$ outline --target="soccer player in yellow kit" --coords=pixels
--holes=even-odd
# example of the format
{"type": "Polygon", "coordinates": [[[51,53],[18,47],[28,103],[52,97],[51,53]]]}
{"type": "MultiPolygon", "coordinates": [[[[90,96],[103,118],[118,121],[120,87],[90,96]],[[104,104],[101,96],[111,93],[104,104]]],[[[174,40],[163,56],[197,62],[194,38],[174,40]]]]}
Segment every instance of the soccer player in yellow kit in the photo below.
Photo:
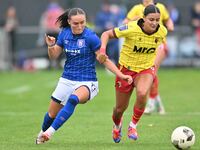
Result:
{"type": "MultiPolygon", "coordinates": [[[[127,23],[132,20],[136,20],[143,17],[143,12],[146,6],[147,6],[150,4],[154,4],[159,8],[160,12],[160,24],[164,24],[168,30],[169,31],[173,31],[174,29],[174,25],[165,6],[163,4],[159,3],[154,3],[154,0],[143,0],[143,3],[133,6],[132,8],[128,13],[126,18],[123,22],[123,23],[127,23]]],[[[149,94],[149,98],[145,111],[146,114],[150,114],[151,113],[157,108],[157,112],[160,114],[165,114],[165,110],[160,97],[158,90],[158,78],[156,74],[156,77],[154,81],[149,94]]],[[[159,48],[155,62],[156,69],[157,71],[159,67],[162,62],[167,56],[168,50],[166,45],[166,41],[159,46],[159,48]]]]}
{"type": "Polygon", "coordinates": [[[101,40],[102,44],[100,49],[101,53],[105,53],[105,50],[109,39],[116,38],[125,38],[120,54],[119,63],[119,68],[121,72],[127,75],[131,75],[133,79],[133,84],[129,85],[118,77],[116,77],[115,85],[116,97],[116,104],[113,110],[113,114],[112,116],[114,124],[112,132],[113,139],[115,143],[119,143],[121,139],[122,117],[124,112],[127,108],[134,88],[136,89],[136,100],[133,109],[133,115],[130,123],[128,129],[128,137],[133,140],[137,140],[138,136],[136,128],[137,124],[141,117],[144,111],[149,91],[155,77],[155,68],[154,63],[156,56],[157,49],[165,40],[167,34],[167,30],[164,26],[159,24],[160,18],[160,12],[158,8],[154,5],[148,5],[144,11],[144,17],[136,21],[132,21],[122,26],[106,31],[102,33],[101,40]]]}

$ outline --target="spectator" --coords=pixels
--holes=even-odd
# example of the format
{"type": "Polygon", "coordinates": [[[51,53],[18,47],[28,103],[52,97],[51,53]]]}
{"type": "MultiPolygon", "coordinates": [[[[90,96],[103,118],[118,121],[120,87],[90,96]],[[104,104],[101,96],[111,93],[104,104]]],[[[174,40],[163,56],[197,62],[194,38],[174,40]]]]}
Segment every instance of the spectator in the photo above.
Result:
{"type": "Polygon", "coordinates": [[[175,25],[179,25],[180,24],[181,16],[179,11],[175,5],[171,2],[170,2],[167,7],[169,12],[170,17],[172,20],[174,24],[175,25]]]}
{"type": "MultiPolygon", "coordinates": [[[[117,26],[118,26],[118,22],[120,21],[119,14],[119,7],[116,5],[110,5],[110,4],[106,2],[102,4],[101,9],[97,14],[95,20],[95,30],[99,36],[103,31],[111,29],[117,26]]],[[[119,56],[119,40],[117,39],[112,39],[114,40],[110,40],[107,46],[108,51],[107,52],[108,57],[116,64],[117,64],[119,56]]]]}
{"type": "MultiPolygon", "coordinates": [[[[39,37],[37,43],[38,46],[46,46],[44,39],[44,34],[46,34],[53,37],[57,38],[59,31],[59,25],[57,24],[56,23],[57,18],[64,12],[63,8],[58,4],[57,0],[50,0],[50,2],[47,7],[43,14],[42,15],[40,21],[40,32],[39,37]]],[[[55,60],[49,60],[49,69],[53,67],[58,68],[60,68],[61,65],[60,64],[62,57],[62,55],[59,59],[55,60]]],[[[48,54],[46,56],[48,59],[48,54]]]]}
{"type": "Polygon", "coordinates": [[[15,66],[16,65],[15,54],[15,50],[16,40],[15,38],[16,30],[18,26],[18,21],[16,13],[16,10],[14,6],[10,6],[7,10],[4,24],[4,28],[7,33],[8,33],[9,41],[9,51],[10,55],[9,53],[11,63],[11,67],[15,66]]]}
{"type": "Polygon", "coordinates": [[[197,1],[193,6],[191,11],[192,25],[194,29],[197,42],[197,48],[196,55],[199,56],[200,56],[200,1],[197,1]]]}

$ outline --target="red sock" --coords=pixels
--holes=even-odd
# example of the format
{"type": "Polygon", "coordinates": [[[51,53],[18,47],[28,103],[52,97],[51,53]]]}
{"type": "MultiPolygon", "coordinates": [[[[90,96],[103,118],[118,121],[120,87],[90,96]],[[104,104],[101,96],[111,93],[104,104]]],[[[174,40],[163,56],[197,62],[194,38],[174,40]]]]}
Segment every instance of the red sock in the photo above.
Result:
{"type": "Polygon", "coordinates": [[[158,87],[159,81],[158,80],[158,76],[156,75],[152,85],[150,89],[150,95],[149,93],[150,98],[154,99],[158,94],[158,87]]]}
{"type": "Polygon", "coordinates": [[[114,123],[116,123],[114,124],[118,126],[120,124],[121,120],[121,117],[120,119],[116,118],[113,116],[112,117],[114,123]]]}
{"type": "Polygon", "coordinates": [[[144,111],[144,109],[141,109],[134,107],[133,111],[134,113],[132,117],[132,121],[134,124],[138,124],[137,123],[140,119],[144,111]]]}

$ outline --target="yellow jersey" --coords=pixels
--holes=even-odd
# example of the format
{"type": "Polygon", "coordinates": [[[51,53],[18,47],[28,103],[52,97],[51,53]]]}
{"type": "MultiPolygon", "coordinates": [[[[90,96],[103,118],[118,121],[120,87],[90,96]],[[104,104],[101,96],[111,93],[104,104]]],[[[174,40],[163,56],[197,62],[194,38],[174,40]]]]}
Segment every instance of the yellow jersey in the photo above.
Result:
{"type": "Polygon", "coordinates": [[[143,19],[140,19],[136,21],[131,21],[127,24],[119,27],[114,28],[114,33],[117,38],[119,38],[124,37],[125,39],[121,49],[119,61],[119,64],[125,67],[130,70],[137,72],[147,69],[153,66],[154,64],[155,59],[157,50],[156,50],[159,45],[166,40],[167,30],[163,25],[159,25],[155,33],[154,33],[150,35],[144,32],[141,27],[144,21],[143,19]]]}
{"type": "MultiPolygon", "coordinates": [[[[145,7],[143,4],[138,4],[134,6],[133,7],[129,12],[128,11],[127,17],[130,21],[131,20],[135,17],[143,18],[143,14],[145,7]]],[[[163,4],[159,3],[154,4],[157,6],[155,7],[158,7],[160,11],[160,24],[162,24],[167,20],[169,19],[169,14],[166,8],[163,4]]]]}

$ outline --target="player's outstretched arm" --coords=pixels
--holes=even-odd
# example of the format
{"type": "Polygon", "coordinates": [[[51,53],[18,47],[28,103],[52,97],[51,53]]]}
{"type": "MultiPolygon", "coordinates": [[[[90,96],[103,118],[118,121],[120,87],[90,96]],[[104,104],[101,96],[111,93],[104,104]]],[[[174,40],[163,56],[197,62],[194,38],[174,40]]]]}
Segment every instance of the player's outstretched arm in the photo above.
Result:
{"type": "Polygon", "coordinates": [[[171,18],[169,18],[165,23],[166,28],[167,26],[168,31],[173,32],[174,30],[174,24],[171,18]]]}
{"type": "Polygon", "coordinates": [[[116,38],[114,32],[114,31],[115,30],[112,29],[108,30],[102,33],[101,38],[101,45],[100,52],[102,53],[106,53],[106,49],[109,39],[116,38]]]}
{"type": "Polygon", "coordinates": [[[101,64],[105,62],[105,61],[108,57],[106,54],[106,49],[109,39],[115,38],[114,34],[112,29],[107,31],[106,31],[102,33],[101,38],[101,45],[100,49],[96,58],[99,62],[101,64]]]}
{"type": "Polygon", "coordinates": [[[103,63],[105,66],[107,68],[112,72],[118,76],[120,78],[127,81],[130,85],[131,83],[132,85],[133,79],[130,75],[126,75],[122,73],[110,59],[105,59],[107,60],[103,63]]]}
{"type": "Polygon", "coordinates": [[[100,64],[104,63],[108,57],[106,54],[106,49],[109,39],[114,38],[115,38],[114,34],[112,29],[107,31],[106,31],[102,33],[101,38],[101,46],[99,50],[97,56],[96,54],[96,59],[98,60],[100,64]]]}
{"type": "MultiPolygon", "coordinates": [[[[109,58],[105,58],[104,62],[103,63],[107,69],[108,69],[120,78],[127,81],[130,85],[133,81],[132,77],[128,75],[124,75],[116,66],[109,58]]],[[[98,55],[101,55],[100,51],[97,51],[96,53],[96,57],[98,57],[98,55]]]]}

